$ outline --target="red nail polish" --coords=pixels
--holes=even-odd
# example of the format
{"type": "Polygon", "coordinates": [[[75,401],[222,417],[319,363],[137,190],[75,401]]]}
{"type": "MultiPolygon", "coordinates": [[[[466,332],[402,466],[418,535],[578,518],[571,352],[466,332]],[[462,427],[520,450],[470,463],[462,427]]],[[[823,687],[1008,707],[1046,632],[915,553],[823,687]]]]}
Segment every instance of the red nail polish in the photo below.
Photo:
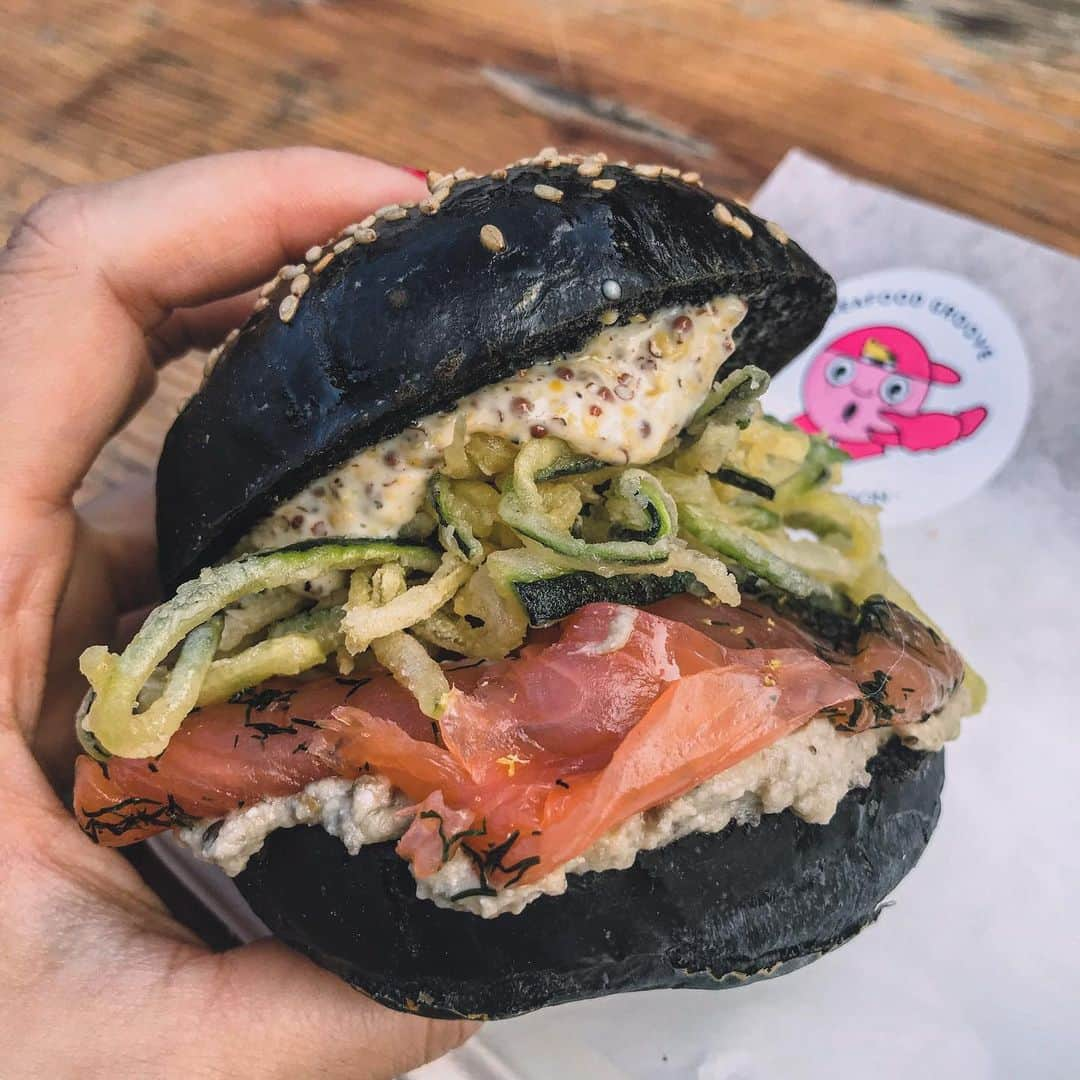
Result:
{"type": "Polygon", "coordinates": [[[406,166],[402,166],[403,170],[420,179],[425,180],[427,176],[427,172],[424,170],[406,166]]]}

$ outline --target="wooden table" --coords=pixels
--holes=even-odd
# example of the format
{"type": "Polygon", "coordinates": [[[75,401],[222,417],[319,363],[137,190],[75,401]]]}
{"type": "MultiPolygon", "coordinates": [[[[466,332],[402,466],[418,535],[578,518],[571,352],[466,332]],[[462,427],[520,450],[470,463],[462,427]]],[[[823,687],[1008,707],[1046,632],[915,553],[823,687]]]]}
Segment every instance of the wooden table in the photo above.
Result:
{"type": "MultiPolygon", "coordinates": [[[[790,147],[798,145],[848,170],[1073,252],[1080,252],[1080,62],[1080,7],[1071,0],[529,0],[372,0],[340,3],[199,0],[3,0],[0,62],[0,231],[10,227],[32,201],[58,185],[108,179],[198,154],[236,148],[314,142],[442,171],[464,164],[480,172],[548,144],[697,169],[709,184],[748,197],[790,147]]],[[[201,361],[193,356],[167,369],[153,401],[106,450],[84,488],[86,497],[152,467],[165,428],[194,383],[201,361]]]]}

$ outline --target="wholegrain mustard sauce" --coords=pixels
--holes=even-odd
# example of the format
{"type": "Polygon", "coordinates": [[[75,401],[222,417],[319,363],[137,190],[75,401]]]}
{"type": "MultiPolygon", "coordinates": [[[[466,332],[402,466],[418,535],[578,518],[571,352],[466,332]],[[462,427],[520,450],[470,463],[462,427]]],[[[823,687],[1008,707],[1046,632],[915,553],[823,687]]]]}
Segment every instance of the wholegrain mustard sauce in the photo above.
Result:
{"type": "Polygon", "coordinates": [[[666,308],[644,320],[602,329],[580,351],[543,362],[461,399],[453,409],[422,418],[398,435],[363,450],[280,506],[250,533],[244,546],[256,550],[276,548],[315,536],[396,537],[423,505],[429,479],[441,464],[462,416],[466,435],[491,434],[516,442],[549,435],[563,439],[575,450],[611,464],[644,464],[655,460],[698,410],[721,367],[734,351],[732,333],[747,312],[743,300],[728,295],[701,306],[666,308]]]}

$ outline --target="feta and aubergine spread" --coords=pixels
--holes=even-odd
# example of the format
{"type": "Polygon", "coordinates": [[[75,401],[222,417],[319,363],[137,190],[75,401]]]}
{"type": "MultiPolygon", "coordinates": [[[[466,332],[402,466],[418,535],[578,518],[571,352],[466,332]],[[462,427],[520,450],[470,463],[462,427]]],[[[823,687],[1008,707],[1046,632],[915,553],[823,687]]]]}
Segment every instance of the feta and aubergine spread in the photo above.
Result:
{"type": "Polygon", "coordinates": [[[278,273],[245,326],[212,355],[205,381],[169,431],[158,473],[159,569],[170,594],[119,655],[95,646],[80,661],[91,688],[80,714],[74,812],[93,841],[121,846],[166,830],[229,873],[273,932],[384,1003],[433,1016],[505,1016],[565,1000],[650,987],[719,987],[797,968],[858,932],[920,855],[938,818],[944,745],[981,703],[980,681],[886,571],[875,511],[836,492],[844,454],[761,410],[768,378],[815,338],[836,300],[833,280],[778,228],[677,170],[546,151],[486,176],[432,174],[424,203],[383,208],[278,273]]]}

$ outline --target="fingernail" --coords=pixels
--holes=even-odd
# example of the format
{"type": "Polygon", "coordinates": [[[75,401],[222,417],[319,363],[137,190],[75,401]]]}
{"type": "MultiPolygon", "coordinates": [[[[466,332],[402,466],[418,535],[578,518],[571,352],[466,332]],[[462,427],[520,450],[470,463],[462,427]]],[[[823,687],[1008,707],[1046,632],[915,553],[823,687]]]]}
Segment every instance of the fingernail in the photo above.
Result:
{"type": "Polygon", "coordinates": [[[427,174],[426,170],[406,166],[402,166],[403,170],[422,180],[426,180],[427,174]]]}

